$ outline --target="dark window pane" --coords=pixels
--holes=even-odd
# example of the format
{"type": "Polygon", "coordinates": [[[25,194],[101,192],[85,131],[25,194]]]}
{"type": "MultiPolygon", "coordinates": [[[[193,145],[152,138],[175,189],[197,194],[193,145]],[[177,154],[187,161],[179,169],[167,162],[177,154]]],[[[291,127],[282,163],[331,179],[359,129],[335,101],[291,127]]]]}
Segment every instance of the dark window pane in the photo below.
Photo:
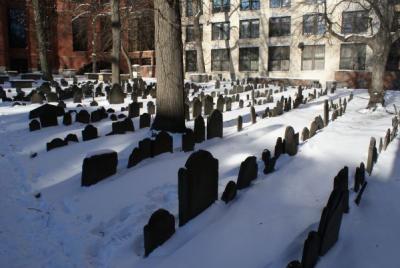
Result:
{"type": "Polygon", "coordinates": [[[340,69],[349,70],[365,70],[366,50],[366,45],[364,44],[342,44],[341,46],[340,57],[340,69]]]}
{"type": "Polygon", "coordinates": [[[255,47],[251,48],[240,48],[239,51],[239,71],[258,71],[259,67],[258,65],[259,63],[259,49],[258,47],[255,47]]]}
{"type": "Polygon", "coordinates": [[[287,71],[289,70],[290,54],[290,47],[288,46],[279,46],[275,47],[269,47],[269,58],[268,63],[269,67],[268,67],[270,71],[287,71]]]}
{"type": "Polygon", "coordinates": [[[8,21],[9,27],[8,32],[9,42],[9,46],[12,48],[24,48],[27,46],[26,25],[26,17],[25,10],[21,8],[10,8],[9,10],[8,17],[8,21]]]}
{"type": "Polygon", "coordinates": [[[193,72],[197,71],[197,51],[195,50],[189,50],[191,51],[186,51],[186,72],[193,72]]]}

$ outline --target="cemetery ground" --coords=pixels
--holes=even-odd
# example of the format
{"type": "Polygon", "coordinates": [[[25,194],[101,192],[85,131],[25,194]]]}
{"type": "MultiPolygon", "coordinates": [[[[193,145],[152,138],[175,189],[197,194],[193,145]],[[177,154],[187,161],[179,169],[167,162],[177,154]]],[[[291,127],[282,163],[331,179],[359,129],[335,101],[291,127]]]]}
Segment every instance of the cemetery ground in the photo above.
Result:
{"type": "MultiPolygon", "coordinates": [[[[0,103],[0,226],[0,267],[249,267],[282,268],[293,260],[301,260],[304,242],[309,232],[318,229],[321,213],[332,191],[334,176],[345,166],[349,167],[350,213],[344,215],[338,241],[326,255],[320,258],[316,267],[388,267],[400,267],[398,248],[400,209],[397,201],[400,191],[400,142],[397,135],[386,149],[381,152],[371,175],[366,177],[368,184],[359,207],[353,202],[357,195],[352,190],[355,170],[362,162],[367,163],[369,139],[374,136],[378,141],[392,125],[392,119],[395,114],[394,104],[400,108],[400,91],[387,91],[386,108],[380,107],[375,111],[366,110],[368,95],[366,90],[339,89],[333,93],[317,98],[279,116],[264,118],[258,115],[256,123],[252,123],[246,92],[239,94],[245,105],[240,109],[237,101],[232,104],[232,111],[223,112],[223,138],[214,138],[195,145],[195,150],[208,150],[218,161],[218,200],[207,209],[180,228],[176,222],[176,231],[168,240],[145,258],[143,230],[153,212],[160,208],[168,210],[178,223],[179,213],[178,190],[178,172],[193,152],[182,152],[181,135],[173,134],[173,153],[165,153],[144,160],[131,168],[127,168],[129,156],[139,141],[155,134],[148,128],[139,129],[139,116],[132,119],[136,131],[118,135],[105,136],[112,131],[111,120],[107,119],[91,124],[97,128],[99,138],[82,142],[81,133],[86,124],[75,122],[67,126],[62,124],[62,117],[58,117],[59,125],[29,132],[28,112],[41,105],[33,104],[12,106],[11,102],[0,103]],[[283,155],[278,159],[273,173],[263,174],[262,151],[267,148],[273,153],[277,137],[284,137],[286,126],[292,126],[296,133],[311,124],[315,117],[324,113],[324,100],[328,99],[338,104],[339,98],[347,100],[352,92],[354,98],[347,105],[346,112],[305,142],[301,141],[296,156],[283,155]],[[118,153],[118,166],[115,174],[90,187],[81,187],[82,164],[85,156],[93,152],[100,153],[110,149],[118,153]],[[252,182],[250,187],[240,190],[232,201],[226,204],[220,198],[228,182],[237,180],[240,164],[249,156],[257,156],[258,178],[252,182]],[[46,143],[56,138],[63,138],[70,133],[78,135],[79,143],[70,143],[66,146],[46,151],[46,143]],[[243,130],[238,133],[236,124],[238,115],[243,116],[243,130]]],[[[105,97],[96,97],[99,107],[90,107],[91,98],[86,98],[79,109],[71,99],[66,100],[67,110],[86,110],[90,112],[101,106],[114,109],[116,115],[129,113],[120,110],[132,102],[129,95],[123,104],[109,104],[105,97]]],[[[224,86],[231,90],[231,84],[223,81],[220,89],[214,89],[214,83],[203,84],[206,94],[215,91],[224,92],[224,86]]],[[[286,91],[274,93],[274,100],[290,96],[294,99],[298,89],[290,88],[286,91]]],[[[275,103],[255,105],[256,112],[261,115],[267,107],[273,108],[275,103]]],[[[147,99],[137,98],[143,105],[140,112],[147,113],[147,101],[157,102],[148,95],[147,99]]],[[[194,120],[186,121],[186,127],[193,128],[194,120]]],[[[306,88],[305,96],[314,91],[306,88]]],[[[12,88],[8,96],[15,94],[12,88]]],[[[5,90],[11,88],[6,83],[5,90]]]]}

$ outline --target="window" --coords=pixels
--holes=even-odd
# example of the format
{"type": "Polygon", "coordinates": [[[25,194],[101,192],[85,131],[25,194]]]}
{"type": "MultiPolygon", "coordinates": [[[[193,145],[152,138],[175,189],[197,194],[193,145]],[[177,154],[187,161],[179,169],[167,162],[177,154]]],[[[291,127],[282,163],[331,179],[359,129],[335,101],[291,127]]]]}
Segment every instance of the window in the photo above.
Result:
{"type": "Polygon", "coordinates": [[[290,47],[288,46],[279,46],[275,47],[269,47],[269,52],[268,69],[271,71],[287,71],[289,70],[290,62],[290,47]]]}
{"type": "Polygon", "coordinates": [[[302,70],[322,70],[324,69],[325,59],[325,46],[323,45],[309,45],[304,47],[302,54],[302,70]]]}
{"type": "Polygon", "coordinates": [[[9,46],[12,48],[24,48],[27,46],[26,23],[26,14],[24,9],[20,8],[10,8],[8,12],[8,30],[9,46]]]}
{"type": "Polygon", "coordinates": [[[340,57],[340,69],[349,70],[365,70],[366,52],[366,45],[364,44],[342,44],[341,46],[340,57]]]}
{"type": "Polygon", "coordinates": [[[230,23],[228,22],[223,22],[219,23],[213,23],[212,26],[212,40],[229,40],[230,38],[230,23]]]}
{"type": "Polygon", "coordinates": [[[321,14],[308,14],[303,16],[303,34],[306,35],[314,35],[321,34],[325,33],[325,20],[323,15],[321,14]]]}
{"type": "MultiPolygon", "coordinates": [[[[193,2],[198,0],[186,0],[186,13],[187,17],[191,17],[197,14],[197,8],[195,11],[194,8],[193,2]]],[[[204,13],[203,12],[203,1],[201,0],[196,3],[199,3],[200,7],[200,14],[204,13]]]]}
{"type": "MultiPolygon", "coordinates": [[[[191,42],[195,41],[194,25],[193,27],[193,25],[190,25],[186,26],[186,42],[191,42]]],[[[200,25],[200,37],[202,41],[203,31],[203,25],[200,25]]]]}
{"type": "Polygon", "coordinates": [[[239,35],[241,39],[246,38],[258,38],[259,36],[259,19],[256,19],[252,20],[244,20],[240,21],[240,31],[239,35]]]}
{"type": "Polygon", "coordinates": [[[277,8],[286,7],[290,7],[291,3],[291,0],[270,0],[270,8],[277,8]]]}
{"type": "Polygon", "coordinates": [[[254,47],[250,48],[240,48],[239,51],[239,71],[258,71],[259,67],[259,48],[257,47],[254,47]]]}
{"type": "Polygon", "coordinates": [[[197,51],[195,50],[190,50],[186,51],[186,58],[185,56],[186,62],[186,72],[196,72],[197,70],[197,51]]]}
{"type": "Polygon", "coordinates": [[[215,49],[211,50],[211,70],[214,71],[229,71],[230,69],[230,53],[229,49],[215,49]]]}
{"type": "Polygon", "coordinates": [[[342,33],[346,34],[355,33],[362,33],[367,31],[368,29],[369,20],[368,11],[357,11],[343,12],[342,17],[342,33]]]}
{"type": "Polygon", "coordinates": [[[282,36],[286,36],[290,35],[291,31],[291,17],[273,17],[275,18],[270,18],[269,23],[269,36],[271,37],[282,36]]]}
{"type": "Polygon", "coordinates": [[[128,28],[128,48],[129,52],[150,50],[154,50],[154,21],[152,12],[148,13],[143,13],[140,17],[136,17],[132,16],[133,17],[128,18],[129,27],[128,28]]]}
{"type": "Polygon", "coordinates": [[[230,0],[212,0],[212,11],[213,13],[222,12],[229,12],[230,10],[230,0]]]}
{"type": "Polygon", "coordinates": [[[241,0],[240,5],[240,9],[243,10],[259,10],[260,8],[260,0],[241,0]]]}
{"type": "Polygon", "coordinates": [[[82,17],[79,18],[72,21],[72,25],[73,45],[73,51],[87,51],[88,47],[88,31],[87,33],[88,27],[88,18],[82,17]]]}

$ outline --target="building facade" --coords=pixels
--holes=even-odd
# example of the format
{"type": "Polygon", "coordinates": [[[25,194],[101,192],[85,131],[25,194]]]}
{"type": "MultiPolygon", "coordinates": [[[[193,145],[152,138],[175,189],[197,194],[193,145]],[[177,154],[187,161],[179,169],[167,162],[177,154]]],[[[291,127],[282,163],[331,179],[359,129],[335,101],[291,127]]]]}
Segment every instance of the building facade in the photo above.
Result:
{"type": "MultiPolygon", "coordinates": [[[[366,44],[356,43],[344,43],[326,34],[326,27],[321,7],[321,0],[203,0],[200,19],[203,50],[206,72],[215,77],[230,79],[261,76],[273,79],[312,80],[318,80],[323,83],[334,80],[345,83],[353,87],[367,87],[370,79],[371,63],[371,51],[366,44]]],[[[338,30],[344,34],[359,33],[369,33],[368,20],[370,15],[357,5],[346,5],[345,7],[337,8],[333,14],[335,22],[342,28],[338,30]]],[[[198,14],[193,8],[192,0],[185,0],[182,17],[186,78],[197,71],[193,25],[194,15],[198,14]]],[[[388,61],[386,83],[387,88],[400,88],[400,40],[393,45],[388,61]]],[[[328,10],[332,9],[336,1],[328,1],[328,10]]],[[[395,27],[400,26],[400,14],[396,21],[395,27]]]]}
{"type": "MultiPolygon", "coordinates": [[[[97,71],[110,68],[111,36],[111,26],[110,19],[101,7],[110,2],[102,0],[86,0],[82,1],[64,0],[40,0],[46,19],[46,28],[48,48],[48,55],[51,67],[54,73],[69,69],[75,70],[79,73],[92,72],[92,66],[94,47],[97,61],[97,71]]],[[[25,72],[40,70],[33,10],[29,0],[0,0],[0,70],[14,70],[25,72]]],[[[132,64],[140,65],[139,70],[142,76],[155,76],[155,68],[153,2],[149,0],[121,0],[122,42],[132,64]]],[[[123,72],[128,72],[126,57],[121,56],[121,68],[123,72]]]]}

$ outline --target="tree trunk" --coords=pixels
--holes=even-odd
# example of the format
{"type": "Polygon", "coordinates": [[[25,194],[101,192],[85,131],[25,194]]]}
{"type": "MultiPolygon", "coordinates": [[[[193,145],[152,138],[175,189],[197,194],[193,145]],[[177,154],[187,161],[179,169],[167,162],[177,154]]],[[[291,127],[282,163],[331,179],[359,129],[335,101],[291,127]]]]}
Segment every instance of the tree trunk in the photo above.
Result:
{"type": "Polygon", "coordinates": [[[120,84],[120,60],[121,38],[121,26],[120,19],[119,4],[120,0],[111,0],[111,15],[112,37],[112,53],[111,57],[112,67],[112,84],[120,84]]]}
{"type": "Polygon", "coordinates": [[[97,39],[96,22],[96,18],[97,17],[93,18],[92,23],[93,40],[92,41],[92,53],[91,58],[92,56],[92,73],[96,73],[97,71],[97,39]]]}
{"type": "Polygon", "coordinates": [[[205,65],[203,52],[202,39],[199,20],[200,18],[200,12],[201,6],[200,1],[203,1],[201,0],[195,0],[197,1],[193,1],[193,10],[195,13],[193,24],[195,45],[197,57],[197,72],[201,73],[205,73],[205,65]]]}
{"type": "Polygon", "coordinates": [[[122,44],[121,47],[122,54],[126,61],[127,67],[128,65],[129,78],[131,79],[135,78],[133,76],[132,66],[131,61],[127,52],[124,46],[122,44]]]}
{"type": "Polygon", "coordinates": [[[44,18],[42,12],[43,12],[43,8],[40,4],[39,0],[32,0],[32,4],[34,13],[34,20],[35,24],[38,47],[39,57],[41,70],[43,74],[43,79],[47,81],[52,81],[53,79],[48,60],[47,53],[47,47],[43,23],[44,23],[44,18]]]}
{"type": "Polygon", "coordinates": [[[391,44],[390,40],[383,41],[381,37],[376,39],[380,41],[375,43],[370,47],[373,51],[372,61],[371,59],[372,64],[371,85],[368,91],[370,97],[368,105],[368,108],[375,108],[379,104],[384,105],[385,103],[384,96],[385,98],[384,79],[385,74],[387,61],[390,50],[391,44]]]}
{"type": "Polygon", "coordinates": [[[157,91],[157,113],[152,128],[158,130],[163,130],[173,132],[185,132],[184,104],[184,95],[183,86],[184,82],[183,69],[183,48],[181,32],[181,23],[180,0],[154,0],[155,14],[155,47],[157,64],[156,65],[157,91]]]}

